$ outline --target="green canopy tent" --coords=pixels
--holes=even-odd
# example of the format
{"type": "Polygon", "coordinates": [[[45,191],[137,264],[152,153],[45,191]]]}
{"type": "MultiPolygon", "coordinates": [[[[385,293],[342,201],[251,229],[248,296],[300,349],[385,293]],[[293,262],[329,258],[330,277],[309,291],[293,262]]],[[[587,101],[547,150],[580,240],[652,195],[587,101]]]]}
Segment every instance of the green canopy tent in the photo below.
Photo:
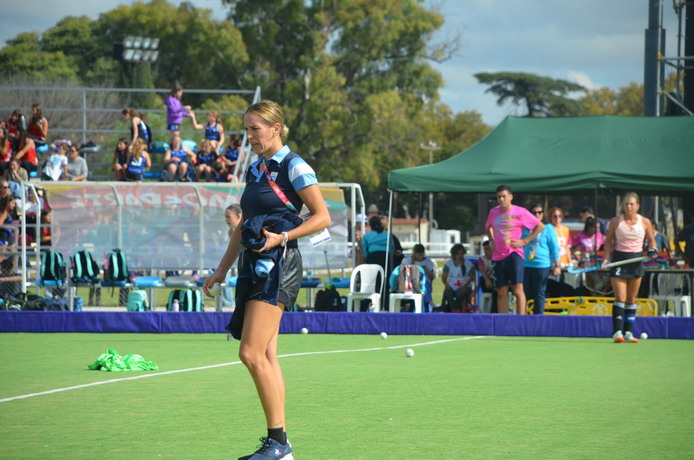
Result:
{"type": "Polygon", "coordinates": [[[632,117],[600,116],[567,118],[528,118],[508,117],[484,138],[466,150],[451,158],[434,164],[390,171],[388,179],[391,191],[414,192],[454,192],[493,193],[499,184],[509,184],[515,192],[536,193],[570,193],[602,190],[627,190],[660,195],[681,195],[694,193],[694,117],[632,117]]]}

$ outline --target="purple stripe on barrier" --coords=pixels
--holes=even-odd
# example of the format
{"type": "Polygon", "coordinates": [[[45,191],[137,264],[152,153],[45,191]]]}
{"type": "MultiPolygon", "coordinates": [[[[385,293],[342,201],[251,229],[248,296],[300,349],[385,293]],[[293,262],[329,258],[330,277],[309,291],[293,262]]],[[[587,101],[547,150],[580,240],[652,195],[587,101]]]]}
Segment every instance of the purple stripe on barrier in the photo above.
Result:
{"type": "MultiPolygon", "coordinates": [[[[304,326],[312,333],[349,334],[376,334],[384,331],[389,334],[412,335],[486,335],[511,336],[603,337],[611,337],[611,317],[573,316],[532,316],[472,314],[350,313],[338,312],[288,312],[283,315],[280,333],[299,333],[304,326]]],[[[184,312],[24,312],[0,311],[0,332],[87,332],[110,333],[225,333],[225,327],[232,314],[227,312],[188,313],[184,312]]],[[[636,321],[635,332],[637,336],[644,331],[652,338],[694,339],[694,318],[670,317],[641,317],[636,321]]]]}

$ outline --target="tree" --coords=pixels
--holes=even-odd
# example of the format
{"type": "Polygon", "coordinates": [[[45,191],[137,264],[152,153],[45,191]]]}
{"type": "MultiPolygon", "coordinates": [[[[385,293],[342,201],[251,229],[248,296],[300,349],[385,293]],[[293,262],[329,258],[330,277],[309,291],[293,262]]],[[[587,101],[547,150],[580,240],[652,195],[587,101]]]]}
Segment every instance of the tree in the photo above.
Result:
{"type": "Polygon", "coordinates": [[[635,83],[631,83],[630,85],[620,88],[616,91],[612,89],[604,87],[591,91],[577,101],[583,106],[582,115],[608,115],[631,116],[643,116],[643,85],[639,85],[635,83]]]}
{"type": "Polygon", "coordinates": [[[155,63],[153,78],[155,85],[169,87],[175,82],[181,83],[184,87],[205,88],[240,88],[242,75],[248,63],[248,56],[239,30],[227,21],[216,21],[211,19],[211,10],[195,8],[185,1],[178,8],[165,0],[153,0],[147,4],[140,2],[127,5],[122,5],[100,16],[97,27],[108,44],[119,43],[128,35],[139,35],[159,38],[159,60],[155,63]]]}
{"type": "Polygon", "coordinates": [[[264,97],[276,100],[283,106],[290,129],[289,143],[309,160],[321,179],[360,182],[368,194],[384,196],[388,170],[423,164],[419,144],[427,138],[427,114],[436,104],[442,79],[427,61],[445,59],[455,47],[452,43],[430,44],[433,33],[444,23],[441,15],[425,8],[416,0],[345,0],[332,2],[293,0],[225,0],[231,9],[230,18],[240,29],[255,64],[248,69],[246,81],[262,86],[264,97]]]}
{"type": "Polygon", "coordinates": [[[34,33],[21,33],[15,38],[7,41],[7,46],[0,50],[0,73],[6,76],[18,74],[31,75],[35,77],[47,79],[58,78],[77,78],[78,70],[74,64],[74,59],[68,56],[62,51],[46,51],[42,49],[38,35],[34,33]]]}
{"type": "Polygon", "coordinates": [[[585,92],[585,88],[578,84],[563,80],[557,80],[528,73],[514,72],[500,72],[496,73],[478,73],[474,75],[480,83],[491,85],[486,91],[498,96],[497,102],[499,106],[509,101],[518,106],[525,106],[528,117],[570,116],[579,114],[581,107],[578,102],[568,97],[571,92],[585,92]]]}

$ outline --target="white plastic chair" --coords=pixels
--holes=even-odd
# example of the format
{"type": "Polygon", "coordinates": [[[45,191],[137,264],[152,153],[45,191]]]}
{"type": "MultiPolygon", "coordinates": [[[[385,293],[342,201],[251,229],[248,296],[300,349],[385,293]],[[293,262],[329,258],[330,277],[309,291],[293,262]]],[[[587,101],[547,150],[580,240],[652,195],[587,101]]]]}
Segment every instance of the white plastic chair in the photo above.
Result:
{"type": "Polygon", "coordinates": [[[363,264],[358,266],[351,272],[350,283],[350,290],[347,303],[347,311],[359,311],[359,307],[355,309],[355,302],[365,299],[370,299],[373,307],[373,311],[380,311],[381,294],[378,288],[377,281],[380,273],[381,284],[386,282],[383,269],[380,265],[374,264],[363,264]],[[360,276],[359,290],[356,285],[357,276],[360,276]]]}
{"type": "Polygon", "coordinates": [[[415,306],[415,313],[422,313],[422,299],[423,295],[420,293],[391,293],[389,297],[389,312],[399,312],[402,300],[414,300],[415,306]]]}
{"type": "Polygon", "coordinates": [[[649,297],[657,302],[660,314],[667,314],[670,309],[670,302],[674,303],[674,316],[691,317],[691,299],[689,295],[682,295],[683,289],[685,281],[689,292],[691,293],[691,282],[689,276],[685,274],[660,273],[651,276],[649,289],[649,297]],[[657,286],[658,294],[652,295],[654,284],[657,286]]]}

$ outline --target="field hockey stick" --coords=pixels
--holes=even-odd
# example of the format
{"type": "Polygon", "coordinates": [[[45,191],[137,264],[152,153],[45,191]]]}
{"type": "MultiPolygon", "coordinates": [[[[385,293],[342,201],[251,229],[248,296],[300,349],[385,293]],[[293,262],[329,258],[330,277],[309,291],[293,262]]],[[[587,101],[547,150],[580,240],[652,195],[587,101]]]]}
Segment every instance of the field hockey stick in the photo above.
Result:
{"type": "Polygon", "coordinates": [[[600,270],[604,268],[607,269],[623,265],[640,262],[647,260],[650,256],[641,256],[641,257],[610,263],[603,266],[599,265],[595,265],[590,267],[582,268],[578,268],[570,267],[567,269],[568,273],[577,274],[585,273],[600,270]]]}

